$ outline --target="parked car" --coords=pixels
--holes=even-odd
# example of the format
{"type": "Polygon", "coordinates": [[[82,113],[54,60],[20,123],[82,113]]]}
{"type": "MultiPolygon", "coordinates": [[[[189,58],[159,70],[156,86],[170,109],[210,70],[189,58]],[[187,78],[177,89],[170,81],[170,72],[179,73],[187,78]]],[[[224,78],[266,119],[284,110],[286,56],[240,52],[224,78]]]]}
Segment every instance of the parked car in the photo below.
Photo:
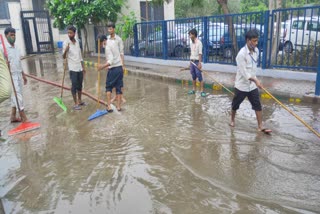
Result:
{"type": "MultiPolygon", "coordinates": [[[[207,33],[208,31],[207,41],[208,53],[211,54],[217,54],[219,53],[220,43],[220,39],[224,33],[225,25],[222,23],[210,23],[208,26],[207,33]]],[[[199,38],[202,42],[204,46],[205,43],[204,38],[204,31],[203,26],[199,25],[192,27],[197,30],[198,36],[198,40],[199,38]]],[[[188,38],[187,42],[187,47],[189,53],[190,50],[190,39],[188,38]]],[[[186,36],[189,37],[188,33],[190,29],[186,32],[185,31],[186,36]]]]}
{"type": "Polygon", "coordinates": [[[277,23],[276,22],[274,23],[273,34],[274,38],[276,38],[276,42],[279,42],[279,49],[280,51],[284,50],[286,52],[292,52],[292,47],[289,46],[289,43],[286,43],[285,36],[286,38],[287,32],[287,28],[285,22],[282,22],[280,23],[279,32],[278,36],[276,36],[277,27],[277,23]]]}
{"type": "MultiPolygon", "coordinates": [[[[224,58],[232,58],[233,54],[233,47],[232,36],[230,32],[229,34],[229,29],[227,25],[225,28],[225,31],[223,35],[220,39],[220,48],[219,46],[220,55],[223,55],[224,58]]],[[[238,48],[239,49],[244,46],[245,42],[246,44],[245,37],[245,33],[249,30],[240,26],[234,26],[235,34],[237,42],[238,48]]],[[[262,39],[260,35],[258,43],[258,48],[259,46],[260,48],[262,39]]]]}
{"type": "MultiPolygon", "coordinates": [[[[163,54],[163,46],[162,31],[158,31],[148,34],[148,35],[145,40],[141,41],[138,45],[139,49],[139,56],[147,56],[149,55],[158,56],[163,54]]],[[[182,38],[180,34],[172,31],[168,31],[167,34],[167,45],[168,55],[177,57],[181,57],[183,54],[184,49],[186,46],[186,39],[182,38]]],[[[134,53],[134,46],[130,47],[132,48],[131,53],[134,53]]]]}
{"type": "MultiPolygon", "coordinates": [[[[234,26],[236,37],[238,48],[239,50],[246,44],[245,35],[249,30],[254,29],[258,32],[258,37],[259,35],[258,42],[258,46],[257,46],[260,52],[263,52],[264,38],[264,33],[263,26],[258,25],[254,25],[250,24],[252,25],[236,25],[234,26]]],[[[231,35],[230,37],[228,26],[227,28],[226,26],[224,35],[221,37],[220,42],[220,54],[225,58],[232,58],[233,56],[233,45],[231,35]]],[[[279,45],[278,50],[282,49],[283,46],[284,48],[283,41],[282,43],[281,40],[279,45]]]]}
{"type": "Polygon", "coordinates": [[[285,27],[287,31],[284,41],[284,49],[288,52],[292,52],[294,48],[295,49],[300,49],[304,46],[313,45],[319,40],[320,40],[320,22],[319,17],[296,17],[286,21],[285,23],[285,27]]]}

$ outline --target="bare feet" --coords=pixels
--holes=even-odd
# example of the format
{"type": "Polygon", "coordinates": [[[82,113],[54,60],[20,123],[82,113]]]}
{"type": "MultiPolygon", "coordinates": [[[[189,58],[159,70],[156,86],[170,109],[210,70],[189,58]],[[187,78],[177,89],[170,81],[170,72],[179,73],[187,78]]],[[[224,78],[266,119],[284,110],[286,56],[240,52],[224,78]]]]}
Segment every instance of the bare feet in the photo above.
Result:
{"type": "Polygon", "coordinates": [[[234,122],[230,122],[229,125],[229,126],[234,127],[235,125],[235,123],[234,122]]]}

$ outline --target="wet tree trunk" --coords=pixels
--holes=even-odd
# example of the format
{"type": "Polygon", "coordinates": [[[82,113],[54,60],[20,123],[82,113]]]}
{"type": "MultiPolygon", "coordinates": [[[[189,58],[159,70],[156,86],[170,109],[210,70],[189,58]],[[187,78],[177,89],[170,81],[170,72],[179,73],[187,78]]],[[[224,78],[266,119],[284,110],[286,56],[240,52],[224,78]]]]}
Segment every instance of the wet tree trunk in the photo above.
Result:
{"type": "Polygon", "coordinates": [[[83,57],[86,57],[86,54],[89,53],[88,44],[88,38],[87,37],[88,35],[86,27],[85,26],[83,27],[85,40],[83,48],[83,57]]]}
{"type": "MultiPolygon", "coordinates": [[[[233,50],[232,59],[234,62],[237,52],[238,54],[238,48],[236,35],[233,23],[232,16],[226,16],[226,20],[228,24],[228,29],[232,38],[232,43],[233,45],[232,52],[233,50]]],[[[218,3],[221,7],[224,14],[226,15],[230,13],[230,11],[227,4],[228,2],[228,0],[217,0],[218,3]]]]}

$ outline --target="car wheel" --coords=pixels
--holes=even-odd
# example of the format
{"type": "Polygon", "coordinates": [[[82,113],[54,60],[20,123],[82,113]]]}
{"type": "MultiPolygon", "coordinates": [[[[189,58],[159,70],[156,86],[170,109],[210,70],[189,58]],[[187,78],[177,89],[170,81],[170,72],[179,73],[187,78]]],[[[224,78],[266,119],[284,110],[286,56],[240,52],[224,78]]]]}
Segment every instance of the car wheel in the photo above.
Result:
{"type": "Polygon", "coordinates": [[[231,57],[232,59],[232,54],[233,56],[232,52],[232,48],[226,48],[223,50],[223,54],[224,58],[230,59],[231,57]]]}
{"type": "Polygon", "coordinates": [[[284,45],[283,50],[284,48],[285,53],[292,53],[293,49],[293,46],[291,42],[286,42],[284,45]]]}
{"type": "Polygon", "coordinates": [[[182,46],[176,46],[174,49],[174,56],[177,57],[182,57],[183,56],[183,52],[184,50],[182,46]]]}
{"type": "Polygon", "coordinates": [[[146,55],[146,50],[144,49],[140,49],[139,52],[139,54],[141,57],[145,57],[146,55]]]}

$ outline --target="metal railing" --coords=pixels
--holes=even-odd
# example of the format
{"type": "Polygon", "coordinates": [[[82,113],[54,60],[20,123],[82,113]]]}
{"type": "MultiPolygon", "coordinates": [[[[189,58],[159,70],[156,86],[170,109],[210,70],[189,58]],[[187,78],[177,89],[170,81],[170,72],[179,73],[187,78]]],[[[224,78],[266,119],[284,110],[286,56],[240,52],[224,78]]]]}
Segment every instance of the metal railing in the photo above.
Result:
{"type": "Polygon", "coordinates": [[[190,29],[195,28],[198,32],[198,38],[203,42],[203,62],[208,63],[235,64],[235,57],[237,53],[245,44],[245,33],[250,29],[256,29],[260,35],[258,46],[260,53],[259,65],[263,68],[281,68],[316,71],[318,63],[318,57],[320,50],[320,6],[284,9],[269,11],[201,17],[159,21],[145,22],[139,23],[134,26],[134,42],[131,46],[130,54],[134,56],[143,57],[149,57],[163,59],[188,60],[190,55],[190,40],[188,34],[190,29]]]}

